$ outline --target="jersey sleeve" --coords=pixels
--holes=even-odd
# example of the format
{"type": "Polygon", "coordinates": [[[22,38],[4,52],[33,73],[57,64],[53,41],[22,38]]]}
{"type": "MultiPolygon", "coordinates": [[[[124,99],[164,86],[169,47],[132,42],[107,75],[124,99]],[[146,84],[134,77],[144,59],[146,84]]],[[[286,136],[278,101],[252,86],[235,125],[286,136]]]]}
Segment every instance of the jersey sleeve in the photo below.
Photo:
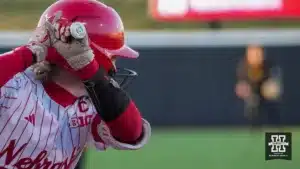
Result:
{"type": "Polygon", "coordinates": [[[11,107],[17,98],[21,90],[27,83],[27,79],[19,73],[19,74],[16,75],[3,86],[0,89],[0,113],[2,113],[4,112],[11,107]]]}
{"type": "Polygon", "coordinates": [[[149,123],[149,122],[144,119],[143,120],[143,132],[141,137],[135,144],[131,144],[123,143],[117,140],[112,136],[108,126],[106,125],[104,121],[101,120],[99,116],[95,116],[92,122],[91,127],[91,137],[92,139],[90,143],[92,142],[95,147],[100,150],[101,150],[105,149],[109,147],[120,150],[136,150],[141,148],[149,141],[151,134],[151,127],[149,123]]]}

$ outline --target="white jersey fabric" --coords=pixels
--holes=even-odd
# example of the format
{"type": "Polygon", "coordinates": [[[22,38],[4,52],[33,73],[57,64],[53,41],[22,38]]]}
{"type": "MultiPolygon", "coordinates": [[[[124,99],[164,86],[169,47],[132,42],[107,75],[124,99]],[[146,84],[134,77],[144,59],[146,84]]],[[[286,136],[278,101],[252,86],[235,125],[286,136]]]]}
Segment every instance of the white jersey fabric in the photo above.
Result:
{"type": "Polygon", "coordinates": [[[64,107],[58,104],[49,97],[45,91],[41,82],[34,79],[34,74],[29,70],[16,75],[1,88],[0,103],[0,169],[19,169],[23,168],[38,169],[73,169],[75,166],[82,152],[88,143],[93,145],[100,150],[104,150],[108,147],[112,147],[116,149],[136,149],[140,148],[146,143],[150,136],[151,131],[149,123],[144,120],[143,137],[139,143],[135,145],[130,145],[116,141],[110,134],[109,129],[101,119],[97,126],[92,125],[94,120],[99,117],[89,97],[82,97],[77,99],[74,104],[64,107]],[[103,140],[98,142],[94,141],[95,136],[91,132],[91,127],[96,127],[97,135],[103,140]]]}

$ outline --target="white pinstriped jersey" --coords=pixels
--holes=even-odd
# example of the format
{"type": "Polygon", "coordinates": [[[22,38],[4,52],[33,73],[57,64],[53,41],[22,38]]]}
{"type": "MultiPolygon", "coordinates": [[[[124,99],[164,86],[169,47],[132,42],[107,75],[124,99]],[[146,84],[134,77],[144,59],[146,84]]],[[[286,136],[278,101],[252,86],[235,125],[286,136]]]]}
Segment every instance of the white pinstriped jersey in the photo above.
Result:
{"type": "Polygon", "coordinates": [[[74,104],[66,107],[61,106],[51,99],[45,91],[42,84],[38,81],[34,80],[32,71],[27,70],[17,75],[1,88],[0,109],[0,169],[20,168],[45,169],[70,169],[74,168],[83,150],[88,143],[93,143],[98,150],[103,150],[110,146],[117,149],[137,149],[141,147],[146,143],[150,136],[150,125],[144,120],[144,137],[137,145],[130,145],[116,141],[110,134],[109,130],[103,121],[97,127],[97,132],[103,141],[101,142],[95,142],[91,133],[91,124],[96,115],[95,109],[88,97],[79,98],[74,104]]]}

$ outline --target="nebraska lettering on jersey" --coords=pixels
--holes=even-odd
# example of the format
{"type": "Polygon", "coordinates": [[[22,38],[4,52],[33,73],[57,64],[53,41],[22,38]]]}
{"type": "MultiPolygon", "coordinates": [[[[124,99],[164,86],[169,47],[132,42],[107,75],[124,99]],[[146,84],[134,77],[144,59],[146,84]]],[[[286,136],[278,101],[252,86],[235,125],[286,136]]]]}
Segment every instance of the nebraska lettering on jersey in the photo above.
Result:
{"type": "Polygon", "coordinates": [[[19,154],[25,149],[28,143],[23,144],[20,148],[16,148],[16,140],[11,140],[8,145],[4,150],[0,152],[0,158],[1,158],[5,155],[6,155],[5,166],[12,166],[17,168],[30,169],[41,169],[39,168],[48,169],[69,169],[73,163],[77,158],[80,154],[81,150],[78,148],[74,147],[72,151],[71,156],[64,157],[63,161],[55,162],[50,160],[46,157],[49,155],[47,151],[44,150],[39,152],[39,153],[35,158],[29,157],[25,157],[18,160],[12,164],[12,160],[13,162],[19,154]]]}

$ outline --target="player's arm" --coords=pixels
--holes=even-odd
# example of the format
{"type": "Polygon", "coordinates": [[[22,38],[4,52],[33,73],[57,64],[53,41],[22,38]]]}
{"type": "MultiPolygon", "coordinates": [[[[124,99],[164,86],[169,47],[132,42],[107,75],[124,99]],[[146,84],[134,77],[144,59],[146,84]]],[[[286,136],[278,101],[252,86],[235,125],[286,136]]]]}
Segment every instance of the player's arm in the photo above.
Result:
{"type": "Polygon", "coordinates": [[[265,99],[274,101],[279,99],[282,93],[282,71],[280,67],[275,65],[275,64],[268,60],[266,60],[265,67],[265,78],[262,84],[261,89],[262,95],[265,99]]]}
{"type": "Polygon", "coordinates": [[[104,123],[97,121],[101,124],[97,124],[97,134],[99,134],[101,138],[105,142],[107,142],[116,148],[123,149],[135,149],[139,148],[148,140],[150,133],[150,126],[147,122],[142,119],[141,114],[139,110],[136,106],[134,102],[127,93],[118,86],[114,80],[110,77],[108,77],[103,69],[99,69],[95,75],[91,78],[89,80],[85,81],[86,87],[99,114],[104,123]],[[111,134],[113,138],[109,138],[111,134]],[[139,145],[136,148],[135,145],[139,145]],[[108,129],[105,127],[108,126],[108,129]]]}
{"type": "Polygon", "coordinates": [[[243,58],[238,64],[237,67],[236,72],[237,82],[235,88],[235,92],[238,97],[245,100],[245,99],[249,98],[249,97],[251,93],[251,88],[247,80],[247,75],[245,66],[245,62],[243,58]]]}
{"type": "Polygon", "coordinates": [[[16,74],[23,71],[32,64],[33,60],[33,55],[31,51],[27,47],[23,46],[21,47],[19,47],[11,51],[0,55],[0,87],[1,87],[7,82],[16,74]]]}
{"type": "Polygon", "coordinates": [[[38,29],[33,32],[33,33],[27,45],[22,46],[15,49],[9,52],[0,55],[0,87],[1,87],[16,74],[23,71],[33,64],[35,63],[43,60],[47,57],[52,55],[55,56],[57,55],[56,49],[48,46],[50,42],[49,38],[45,38],[49,35],[48,34],[44,29],[38,29]],[[49,40],[44,40],[44,39],[48,39],[49,40]]]}
{"type": "Polygon", "coordinates": [[[29,48],[33,47],[33,48],[38,46],[33,45],[29,46],[30,45],[25,45],[27,46],[22,46],[15,49],[9,52],[0,55],[0,109],[0,113],[3,113],[13,105],[15,98],[17,98],[19,93],[19,89],[20,89],[25,86],[27,80],[23,76],[19,75],[21,76],[15,75],[21,72],[22,72],[27,68],[33,63],[35,63],[35,59],[38,55],[35,54],[35,50],[29,48]]]}

